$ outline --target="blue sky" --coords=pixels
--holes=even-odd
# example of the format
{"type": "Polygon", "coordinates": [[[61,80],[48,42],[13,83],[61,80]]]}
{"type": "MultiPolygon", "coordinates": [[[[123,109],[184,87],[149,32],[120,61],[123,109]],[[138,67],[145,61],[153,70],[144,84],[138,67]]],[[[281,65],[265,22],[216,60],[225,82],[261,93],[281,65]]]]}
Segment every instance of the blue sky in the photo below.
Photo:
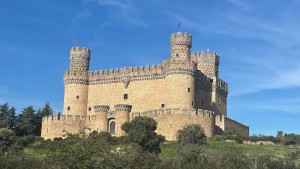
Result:
{"type": "Polygon", "coordinates": [[[181,21],[181,30],[193,34],[193,44],[192,51],[199,51],[208,49],[212,52],[216,52],[221,56],[220,69],[220,77],[229,83],[228,113],[230,117],[250,126],[250,134],[260,134],[275,135],[278,129],[288,133],[300,133],[300,15],[300,0],[197,0],[192,1],[172,0],[51,0],[0,0],[0,104],[7,102],[11,105],[16,107],[18,112],[30,105],[39,108],[49,101],[56,111],[61,111],[63,106],[63,71],[69,69],[69,50],[72,45],[73,37],[77,38],[77,45],[89,47],[92,52],[90,70],[96,70],[122,67],[158,64],[163,60],[170,57],[169,37],[172,32],[176,32],[178,21],[181,21]]]}

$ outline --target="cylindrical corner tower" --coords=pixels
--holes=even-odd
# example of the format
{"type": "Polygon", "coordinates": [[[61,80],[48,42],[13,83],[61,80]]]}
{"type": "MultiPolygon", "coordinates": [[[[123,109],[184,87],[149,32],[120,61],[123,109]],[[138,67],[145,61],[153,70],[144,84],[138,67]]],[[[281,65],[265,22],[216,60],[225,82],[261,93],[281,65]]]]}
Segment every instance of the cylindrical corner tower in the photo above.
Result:
{"type": "Polygon", "coordinates": [[[171,42],[171,59],[180,60],[190,60],[190,50],[192,46],[192,35],[185,32],[182,36],[182,32],[172,33],[170,40],[171,42]]]}
{"type": "Polygon", "coordinates": [[[180,31],[175,34],[174,32],[171,36],[170,42],[171,44],[171,58],[167,66],[165,74],[166,90],[167,94],[166,96],[165,107],[167,108],[194,109],[195,93],[195,77],[194,77],[196,69],[196,64],[190,60],[190,49],[192,45],[192,36],[187,33],[182,34],[180,31]]]}
{"type": "Polygon", "coordinates": [[[117,104],[113,107],[115,107],[115,127],[116,131],[115,132],[115,136],[120,136],[124,134],[124,132],[121,128],[121,125],[124,124],[124,123],[129,121],[129,116],[130,118],[129,114],[131,111],[132,106],[131,105],[123,104],[117,104]]]}
{"type": "Polygon", "coordinates": [[[96,119],[95,130],[98,132],[107,132],[108,130],[107,126],[108,128],[107,112],[108,112],[110,107],[107,105],[98,105],[94,106],[95,113],[96,115],[96,119]]]}
{"type": "Polygon", "coordinates": [[[65,90],[64,97],[64,114],[69,115],[86,115],[87,113],[88,90],[88,75],[90,56],[90,51],[88,48],[72,47],[70,51],[70,71],[66,71],[64,75],[65,90]]]}

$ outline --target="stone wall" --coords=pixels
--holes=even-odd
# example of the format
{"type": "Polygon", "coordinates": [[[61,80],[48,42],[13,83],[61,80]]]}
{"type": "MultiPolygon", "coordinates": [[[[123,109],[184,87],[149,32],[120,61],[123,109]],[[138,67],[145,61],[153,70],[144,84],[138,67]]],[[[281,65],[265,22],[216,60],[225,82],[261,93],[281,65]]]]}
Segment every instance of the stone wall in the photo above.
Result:
{"type": "Polygon", "coordinates": [[[90,132],[94,130],[94,126],[96,117],[95,116],[91,116],[67,115],[61,115],[60,117],[58,116],[47,116],[42,119],[42,123],[41,136],[45,139],[52,139],[58,137],[63,137],[67,136],[68,133],[72,134],[76,134],[80,132],[82,130],[86,128],[85,132],[89,133],[90,132]]]}
{"type": "Polygon", "coordinates": [[[138,113],[137,112],[133,113],[132,114],[132,118],[136,117],[137,116],[146,116],[151,117],[155,120],[156,120],[158,124],[156,132],[166,137],[166,140],[172,141],[173,140],[177,140],[178,135],[178,131],[183,129],[186,126],[190,124],[199,124],[204,128],[206,136],[210,137],[215,134],[214,133],[215,121],[215,114],[212,112],[207,110],[197,109],[199,110],[192,109],[194,110],[182,109],[157,109],[159,110],[155,110],[138,113]]]}
{"type": "Polygon", "coordinates": [[[224,132],[238,132],[246,136],[249,136],[249,126],[247,126],[234,120],[227,117],[223,115],[217,115],[215,119],[215,123],[219,130],[216,131],[216,134],[222,134],[224,132]]]}

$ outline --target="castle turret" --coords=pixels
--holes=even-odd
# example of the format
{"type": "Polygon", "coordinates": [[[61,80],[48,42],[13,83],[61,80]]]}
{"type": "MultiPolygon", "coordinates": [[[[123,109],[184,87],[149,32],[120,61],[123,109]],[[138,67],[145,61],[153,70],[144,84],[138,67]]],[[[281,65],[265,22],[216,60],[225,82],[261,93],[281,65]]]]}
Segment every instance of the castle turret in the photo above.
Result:
{"type": "Polygon", "coordinates": [[[122,124],[124,124],[124,123],[129,121],[129,116],[130,118],[129,114],[131,111],[132,106],[131,105],[123,104],[117,104],[113,107],[115,107],[115,136],[120,136],[124,134],[124,132],[121,128],[122,124]]]}
{"type": "Polygon", "coordinates": [[[185,32],[182,36],[182,32],[172,33],[170,40],[171,42],[171,59],[180,60],[190,60],[190,50],[192,46],[192,35],[185,32]]]}
{"type": "Polygon", "coordinates": [[[88,48],[72,47],[70,51],[70,71],[66,71],[64,75],[65,90],[64,99],[64,114],[69,115],[86,115],[87,113],[88,90],[88,75],[90,56],[90,51],[88,48]]]}
{"type": "Polygon", "coordinates": [[[192,36],[187,33],[182,34],[180,31],[175,34],[174,32],[171,36],[171,59],[164,65],[166,69],[165,75],[166,89],[167,97],[166,95],[165,103],[164,107],[169,108],[176,108],[193,109],[195,100],[195,79],[194,77],[196,69],[196,64],[190,60],[190,49],[192,45],[192,36]]]}
{"type": "Polygon", "coordinates": [[[197,63],[197,69],[201,71],[204,74],[209,77],[218,77],[219,71],[219,62],[220,56],[216,53],[211,54],[208,48],[205,53],[204,51],[201,52],[192,52],[191,55],[191,60],[197,63]]]}
{"type": "Polygon", "coordinates": [[[81,50],[79,46],[75,46],[77,47],[72,47],[70,51],[70,70],[79,71],[87,71],[89,70],[90,54],[90,49],[82,47],[81,50]]]}
{"type": "Polygon", "coordinates": [[[95,128],[97,132],[106,132],[108,131],[107,126],[108,126],[107,113],[108,112],[110,107],[107,105],[98,105],[94,106],[94,108],[96,117],[96,121],[95,128]]]}

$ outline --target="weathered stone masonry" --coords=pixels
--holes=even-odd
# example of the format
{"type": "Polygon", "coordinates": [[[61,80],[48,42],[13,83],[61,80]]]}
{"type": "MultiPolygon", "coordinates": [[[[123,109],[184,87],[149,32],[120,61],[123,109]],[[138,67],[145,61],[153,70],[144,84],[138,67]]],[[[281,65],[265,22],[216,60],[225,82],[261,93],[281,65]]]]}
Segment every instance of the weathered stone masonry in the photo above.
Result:
{"type": "Polygon", "coordinates": [[[227,117],[227,104],[228,86],[226,82],[220,79],[218,74],[219,56],[217,53],[212,54],[208,51],[196,52],[191,52],[192,42],[192,36],[187,33],[176,32],[171,35],[171,58],[163,61],[162,64],[149,66],[133,67],[95,71],[89,71],[90,51],[88,48],[73,47],[70,51],[70,69],[64,73],[64,82],[65,86],[63,115],[59,117],[55,116],[43,117],[41,136],[46,139],[52,139],[56,137],[62,137],[68,133],[77,133],[81,130],[85,129],[89,132],[94,131],[106,131],[116,136],[124,134],[120,127],[125,121],[130,121],[137,116],[148,116],[154,118],[158,123],[157,132],[165,136],[167,140],[176,140],[178,131],[188,124],[195,123],[201,124],[205,130],[207,136],[209,136],[226,131],[236,131],[246,135],[249,135],[249,127],[233,120],[227,117]]]}

